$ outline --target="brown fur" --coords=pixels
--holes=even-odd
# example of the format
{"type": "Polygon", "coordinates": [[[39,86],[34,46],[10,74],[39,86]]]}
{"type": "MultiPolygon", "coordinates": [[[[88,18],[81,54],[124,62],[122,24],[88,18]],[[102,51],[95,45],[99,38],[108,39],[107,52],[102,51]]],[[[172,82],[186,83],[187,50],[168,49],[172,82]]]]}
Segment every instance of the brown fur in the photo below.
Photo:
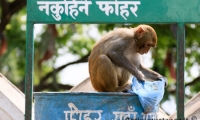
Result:
{"type": "Polygon", "coordinates": [[[119,28],[104,35],[95,45],[93,49],[89,58],[89,70],[91,82],[93,86],[97,91],[102,92],[117,92],[126,90],[130,88],[128,81],[130,74],[136,76],[139,80],[143,80],[146,78],[156,80],[163,76],[141,65],[141,54],[147,53],[151,47],[155,47],[157,44],[157,36],[155,30],[151,27],[147,25],[140,25],[135,28],[119,28]]]}

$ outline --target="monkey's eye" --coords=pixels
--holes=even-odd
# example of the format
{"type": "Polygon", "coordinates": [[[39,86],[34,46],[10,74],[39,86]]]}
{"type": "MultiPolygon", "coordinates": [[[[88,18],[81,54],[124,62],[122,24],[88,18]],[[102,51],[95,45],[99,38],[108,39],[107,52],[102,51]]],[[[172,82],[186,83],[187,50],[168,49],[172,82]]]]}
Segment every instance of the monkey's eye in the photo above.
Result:
{"type": "Polygon", "coordinates": [[[150,43],[148,43],[147,46],[152,47],[154,47],[154,44],[150,43]]]}
{"type": "Polygon", "coordinates": [[[147,46],[152,47],[152,45],[151,44],[147,44],[147,46]]]}
{"type": "Polygon", "coordinates": [[[145,47],[145,45],[144,43],[141,47],[140,45],[140,49],[145,47]]]}

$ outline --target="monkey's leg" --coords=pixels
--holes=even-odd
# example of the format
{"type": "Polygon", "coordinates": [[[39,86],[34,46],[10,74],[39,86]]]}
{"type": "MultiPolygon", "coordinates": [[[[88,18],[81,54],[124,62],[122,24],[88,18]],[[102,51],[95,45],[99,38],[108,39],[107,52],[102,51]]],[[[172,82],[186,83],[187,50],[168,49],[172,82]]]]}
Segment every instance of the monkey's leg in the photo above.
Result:
{"type": "Polygon", "coordinates": [[[113,64],[109,58],[105,55],[100,55],[96,61],[93,67],[93,71],[91,72],[93,72],[92,76],[93,80],[91,80],[94,88],[98,91],[101,92],[113,92],[117,90],[115,90],[118,85],[117,75],[115,71],[115,68],[113,64]]]}
{"type": "MultiPolygon", "coordinates": [[[[97,90],[97,91],[102,92],[117,92],[125,90],[126,85],[124,86],[119,86],[119,82],[117,77],[116,68],[115,66],[111,61],[106,55],[100,55],[95,64],[94,68],[96,72],[95,77],[95,81],[94,88],[98,89],[97,90]]],[[[94,83],[94,80],[93,81],[94,83]]]]}

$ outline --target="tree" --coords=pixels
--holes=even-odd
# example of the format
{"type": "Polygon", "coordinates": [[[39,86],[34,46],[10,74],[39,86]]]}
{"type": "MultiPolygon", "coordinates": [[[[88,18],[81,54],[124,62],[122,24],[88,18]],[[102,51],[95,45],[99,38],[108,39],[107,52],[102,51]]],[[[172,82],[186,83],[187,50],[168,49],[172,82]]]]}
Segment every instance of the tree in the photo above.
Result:
{"type": "Polygon", "coordinates": [[[26,3],[26,0],[19,0],[11,1],[5,0],[1,0],[0,8],[1,7],[0,13],[2,14],[0,14],[1,16],[0,32],[1,33],[3,32],[6,26],[9,22],[13,14],[14,14],[20,10],[24,7],[25,7],[26,3]]]}

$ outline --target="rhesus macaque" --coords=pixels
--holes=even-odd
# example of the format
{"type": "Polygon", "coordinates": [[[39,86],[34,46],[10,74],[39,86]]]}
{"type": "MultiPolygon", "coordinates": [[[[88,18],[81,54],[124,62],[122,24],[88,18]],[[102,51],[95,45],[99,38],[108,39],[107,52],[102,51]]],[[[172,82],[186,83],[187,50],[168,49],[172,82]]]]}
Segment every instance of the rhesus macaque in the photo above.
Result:
{"type": "Polygon", "coordinates": [[[157,44],[157,36],[155,30],[151,27],[147,25],[140,25],[134,28],[119,28],[106,34],[97,42],[92,51],[89,58],[89,70],[91,82],[95,90],[102,92],[118,92],[125,91],[132,88],[128,82],[130,74],[134,75],[138,80],[144,80],[146,79],[157,80],[163,76],[154,71],[144,67],[141,63],[141,55],[146,54],[151,47],[155,47],[157,44]]]}

